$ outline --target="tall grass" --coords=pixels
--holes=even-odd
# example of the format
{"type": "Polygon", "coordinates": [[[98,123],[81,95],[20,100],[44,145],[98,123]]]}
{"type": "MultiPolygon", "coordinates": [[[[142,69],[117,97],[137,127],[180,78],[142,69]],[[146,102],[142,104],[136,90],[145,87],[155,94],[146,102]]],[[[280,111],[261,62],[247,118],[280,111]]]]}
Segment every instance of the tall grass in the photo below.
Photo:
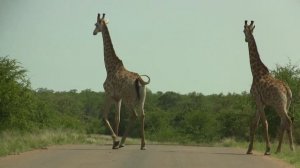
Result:
{"type": "MultiPolygon", "coordinates": [[[[47,129],[45,130],[38,130],[34,132],[26,132],[15,130],[4,131],[0,133],[0,156],[4,156],[12,154],[18,154],[23,152],[32,150],[37,149],[45,149],[49,146],[53,145],[74,144],[89,144],[108,145],[112,145],[112,137],[105,135],[86,134],[75,130],[69,130],[61,129],[51,130],[47,129]]],[[[140,139],[127,138],[126,144],[140,144],[140,139]]],[[[149,144],[158,144],[155,142],[146,142],[149,144]]]]}
{"type": "Polygon", "coordinates": [[[76,131],[70,130],[39,130],[35,132],[25,132],[13,130],[9,131],[5,131],[0,134],[0,156],[3,156],[11,154],[18,154],[22,152],[40,148],[46,148],[47,146],[61,144],[106,144],[111,143],[111,138],[106,136],[88,135],[76,131]]]}

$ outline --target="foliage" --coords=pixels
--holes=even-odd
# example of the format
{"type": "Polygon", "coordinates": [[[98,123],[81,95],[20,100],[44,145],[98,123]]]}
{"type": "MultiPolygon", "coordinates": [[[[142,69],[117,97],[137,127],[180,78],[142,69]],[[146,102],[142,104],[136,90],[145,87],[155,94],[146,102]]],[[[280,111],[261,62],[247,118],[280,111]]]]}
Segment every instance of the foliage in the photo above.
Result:
{"type": "Polygon", "coordinates": [[[103,96],[103,93],[99,93],[92,91],[88,89],[84,90],[79,93],[75,90],[71,90],[67,92],[56,92],[44,88],[40,88],[35,92],[37,97],[39,101],[37,103],[38,107],[37,111],[41,114],[39,120],[42,124],[41,128],[49,128],[58,129],[62,128],[83,131],[89,133],[104,133],[104,126],[101,121],[101,118],[99,118],[99,113],[102,100],[103,96]]]}
{"type": "Polygon", "coordinates": [[[0,124],[0,129],[11,127],[22,129],[26,129],[31,128],[33,123],[32,118],[34,118],[32,111],[34,108],[34,104],[32,103],[34,100],[33,93],[30,87],[30,83],[26,76],[26,70],[22,68],[16,60],[10,59],[7,57],[0,57],[0,120],[1,126],[0,124]]]}
{"type": "MultiPolygon", "coordinates": [[[[204,95],[194,92],[186,94],[181,94],[170,91],[164,93],[162,92],[152,93],[151,90],[147,90],[147,96],[145,104],[145,111],[146,115],[145,124],[145,128],[147,139],[158,141],[162,141],[186,143],[203,143],[220,141],[223,139],[233,138],[240,141],[247,141],[249,134],[249,125],[255,111],[255,106],[248,92],[236,93],[204,95]]],[[[0,117],[0,131],[15,129],[28,131],[44,129],[51,129],[55,130],[68,129],[90,134],[111,134],[102,121],[102,109],[104,101],[104,92],[96,92],[88,89],[80,91],[74,90],[58,92],[44,88],[40,88],[36,90],[31,90],[29,81],[26,77],[26,71],[14,60],[5,57],[1,59],[0,74],[0,117]]],[[[293,94],[293,101],[290,112],[294,117],[294,136],[297,143],[300,143],[300,93],[300,71],[298,67],[290,63],[284,66],[278,66],[272,72],[275,77],[287,82],[292,90],[293,94]]],[[[270,135],[272,140],[276,139],[280,120],[276,113],[269,108],[266,108],[267,117],[269,122],[270,135]]],[[[122,105],[121,112],[121,120],[119,133],[120,137],[125,131],[129,118],[131,112],[122,105]]],[[[139,137],[140,129],[140,122],[138,119],[134,128],[130,133],[130,137],[139,137]]],[[[115,108],[112,107],[108,118],[114,126],[114,114],[115,108]]],[[[258,139],[263,139],[261,125],[257,133],[258,139]]]]}
{"type": "MultiPolygon", "coordinates": [[[[289,110],[289,115],[293,118],[294,122],[294,136],[297,143],[300,143],[300,69],[297,65],[293,65],[290,61],[287,65],[283,66],[277,65],[275,70],[272,71],[272,74],[277,78],[286,82],[289,86],[292,91],[293,94],[292,103],[289,110]]],[[[275,118],[276,122],[280,120],[277,118],[275,118]]],[[[273,126],[269,129],[275,129],[274,126],[270,125],[273,126]]]]}

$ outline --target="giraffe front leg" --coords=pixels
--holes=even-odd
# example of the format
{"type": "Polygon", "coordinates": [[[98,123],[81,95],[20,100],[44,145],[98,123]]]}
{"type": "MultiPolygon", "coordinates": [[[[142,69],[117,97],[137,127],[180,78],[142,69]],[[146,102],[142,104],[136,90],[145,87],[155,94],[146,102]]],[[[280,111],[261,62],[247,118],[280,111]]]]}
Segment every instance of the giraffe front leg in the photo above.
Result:
{"type": "Polygon", "coordinates": [[[266,119],[266,117],[264,111],[262,111],[261,114],[261,119],[264,130],[265,139],[266,143],[266,150],[264,154],[266,155],[270,155],[271,154],[270,151],[270,143],[268,131],[268,123],[266,119]]]}
{"type": "Polygon", "coordinates": [[[277,149],[275,153],[280,153],[281,151],[281,146],[283,139],[285,128],[285,126],[283,120],[281,120],[281,123],[279,133],[279,141],[277,149]]]}
{"type": "Polygon", "coordinates": [[[247,152],[247,154],[252,154],[253,146],[255,131],[258,126],[259,121],[260,117],[260,115],[258,111],[258,109],[255,114],[255,116],[250,126],[250,140],[247,152]]]}
{"type": "Polygon", "coordinates": [[[112,136],[113,142],[113,147],[111,148],[116,149],[117,149],[118,145],[115,144],[119,144],[119,141],[116,139],[118,138],[111,126],[109,121],[108,119],[108,115],[110,108],[112,104],[112,99],[110,98],[106,98],[104,107],[103,116],[104,121],[106,126],[110,131],[112,136]]]}
{"type": "Polygon", "coordinates": [[[131,115],[129,123],[123,136],[119,145],[119,148],[121,148],[125,146],[125,144],[124,146],[127,137],[129,133],[133,126],[134,122],[134,121],[137,117],[136,113],[134,110],[133,113],[131,115]]]}
{"type": "Polygon", "coordinates": [[[120,117],[120,113],[122,100],[119,100],[115,102],[116,111],[115,116],[115,126],[114,131],[117,137],[119,134],[118,135],[119,131],[120,117]]]}

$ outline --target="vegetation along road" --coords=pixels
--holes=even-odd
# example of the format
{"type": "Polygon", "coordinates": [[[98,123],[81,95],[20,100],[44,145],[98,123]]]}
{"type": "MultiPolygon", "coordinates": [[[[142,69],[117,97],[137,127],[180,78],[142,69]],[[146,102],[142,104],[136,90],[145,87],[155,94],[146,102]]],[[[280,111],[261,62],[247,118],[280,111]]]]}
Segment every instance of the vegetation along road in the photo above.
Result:
{"type": "Polygon", "coordinates": [[[18,155],[13,155],[6,157],[0,159],[0,168],[81,168],[130,168],[134,167],[153,168],[157,167],[170,168],[180,168],[184,167],[189,168],[198,168],[202,167],[207,168],[213,167],[248,168],[271,168],[292,167],[283,162],[260,154],[246,155],[244,149],[217,147],[207,147],[185,146],[161,145],[147,145],[148,149],[144,151],[140,150],[138,145],[130,145],[118,150],[112,150],[111,146],[103,145],[66,145],[64,146],[55,146],[47,149],[28,152],[18,155]]]}

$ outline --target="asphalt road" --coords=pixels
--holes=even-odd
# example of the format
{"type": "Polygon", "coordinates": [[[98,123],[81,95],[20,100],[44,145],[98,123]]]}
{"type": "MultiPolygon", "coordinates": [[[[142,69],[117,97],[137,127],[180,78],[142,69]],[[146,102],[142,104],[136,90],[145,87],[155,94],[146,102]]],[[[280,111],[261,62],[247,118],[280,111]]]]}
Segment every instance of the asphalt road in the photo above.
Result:
{"type": "Polygon", "coordinates": [[[38,150],[27,152],[17,155],[12,155],[0,158],[0,168],[228,168],[274,168],[293,167],[281,161],[259,153],[248,155],[245,154],[246,150],[244,149],[212,147],[181,146],[163,145],[148,145],[147,150],[141,151],[139,145],[130,145],[117,150],[112,150],[111,146],[101,145],[66,145],[62,146],[56,146],[45,149],[38,150]]]}

